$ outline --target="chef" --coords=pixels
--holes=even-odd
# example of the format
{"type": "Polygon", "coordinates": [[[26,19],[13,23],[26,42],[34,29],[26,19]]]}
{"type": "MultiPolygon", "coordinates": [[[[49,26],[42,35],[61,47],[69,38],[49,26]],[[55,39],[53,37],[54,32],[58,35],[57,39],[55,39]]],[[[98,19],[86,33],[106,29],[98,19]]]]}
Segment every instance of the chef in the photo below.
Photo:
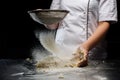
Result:
{"type": "MultiPolygon", "coordinates": [[[[51,4],[50,9],[63,10],[68,10],[69,12],[65,18],[59,23],[54,24],[46,26],[50,29],[57,29],[55,40],[56,44],[58,44],[62,48],[66,48],[70,50],[72,52],[79,50],[81,50],[84,54],[84,61],[82,62],[85,62],[90,59],[95,60],[102,60],[106,59],[107,55],[106,48],[106,43],[105,38],[106,34],[110,27],[110,25],[116,22],[117,22],[117,4],[116,0],[53,0],[51,4]]],[[[72,55],[76,58],[79,57],[79,52],[77,53],[64,53],[67,55],[72,55]]],[[[80,62],[78,62],[78,66],[80,66],[80,62]]]]}

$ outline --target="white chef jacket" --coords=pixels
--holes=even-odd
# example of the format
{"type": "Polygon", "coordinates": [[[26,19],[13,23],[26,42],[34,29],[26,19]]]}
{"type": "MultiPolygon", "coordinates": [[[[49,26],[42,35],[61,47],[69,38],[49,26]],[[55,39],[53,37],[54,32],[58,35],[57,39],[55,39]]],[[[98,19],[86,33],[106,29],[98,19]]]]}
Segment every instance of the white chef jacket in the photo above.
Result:
{"type": "MultiPolygon", "coordinates": [[[[65,18],[61,21],[58,30],[57,28],[56,36],[56,40],[55,38],[56,44],[57,44],[61,46],[62,48],[65,47],[69,49],[70,51],[74,51],[80,44],[87,40],[89,36],[91,36],[93,32],[94,32],[98,25],[98,22],[101,21],[105,21],[116,22],[117,20],[117,9],[116,0],[53,0],[51,5],[50,8],[51,9],[55,9],[68,10],[69,12],[65,18]]],[[[106,44],[104,40],[103,40],[94,48],[90,51],[89,56],[90,59],[105,59],[106,57],[106,44]]],[[[65,53],[69,55],[71,53],[65,53]]]]}

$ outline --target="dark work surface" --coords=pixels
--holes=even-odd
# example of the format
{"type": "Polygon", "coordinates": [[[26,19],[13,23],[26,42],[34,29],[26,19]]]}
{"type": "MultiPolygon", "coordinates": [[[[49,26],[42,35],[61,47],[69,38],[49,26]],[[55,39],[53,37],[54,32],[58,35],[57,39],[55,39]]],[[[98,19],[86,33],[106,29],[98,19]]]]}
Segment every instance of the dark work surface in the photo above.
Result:
{"type": "Polygon", "coordinates": [[[31,63],[25,60],[13,60],[5,59],[1,59],[0,62],[0,80],[59,80],[59,75],[62,74],[63,76],[62,80],[119,80],[120,78],[120,61],[118,60],[101,61],[92,61],[88,63],[90,64],[86,67],[81,68],[77,69],[69,70],[69,71],[64,69],[63,71],[53,72],[45,72],[39,73],[37,72],[36,74],[35,68],[31,63]]]}

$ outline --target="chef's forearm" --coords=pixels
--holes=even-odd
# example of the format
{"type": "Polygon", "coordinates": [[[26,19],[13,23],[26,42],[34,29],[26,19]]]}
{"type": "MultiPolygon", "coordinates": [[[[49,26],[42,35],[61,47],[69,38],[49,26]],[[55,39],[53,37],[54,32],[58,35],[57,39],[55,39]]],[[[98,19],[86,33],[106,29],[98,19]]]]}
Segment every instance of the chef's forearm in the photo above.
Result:
{"type": "Polygon", "coordinates": [[[89,51],[90,50],[97,44],[105,37],[106,33],[108,30],[110,26],[109,22],[99,22],[99,24],[97,28],[93,34],[89,37],[87,41],[85,41],[82,45],[82,47],[89,51]]]}

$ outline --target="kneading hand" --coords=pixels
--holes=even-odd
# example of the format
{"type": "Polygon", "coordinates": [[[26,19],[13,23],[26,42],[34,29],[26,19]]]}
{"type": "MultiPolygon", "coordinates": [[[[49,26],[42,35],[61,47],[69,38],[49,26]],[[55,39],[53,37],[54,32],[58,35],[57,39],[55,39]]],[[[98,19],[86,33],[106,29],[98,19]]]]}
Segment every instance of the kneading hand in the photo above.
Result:
{"type": "Polygon", "coordinates": [[[73,57],[74,56],[71,60],[76,62],[76,66],[79,67],[84,67],[88,65],[88,51],[81,47],[76,48],[78,49],[73,53],[73,57]]]}

